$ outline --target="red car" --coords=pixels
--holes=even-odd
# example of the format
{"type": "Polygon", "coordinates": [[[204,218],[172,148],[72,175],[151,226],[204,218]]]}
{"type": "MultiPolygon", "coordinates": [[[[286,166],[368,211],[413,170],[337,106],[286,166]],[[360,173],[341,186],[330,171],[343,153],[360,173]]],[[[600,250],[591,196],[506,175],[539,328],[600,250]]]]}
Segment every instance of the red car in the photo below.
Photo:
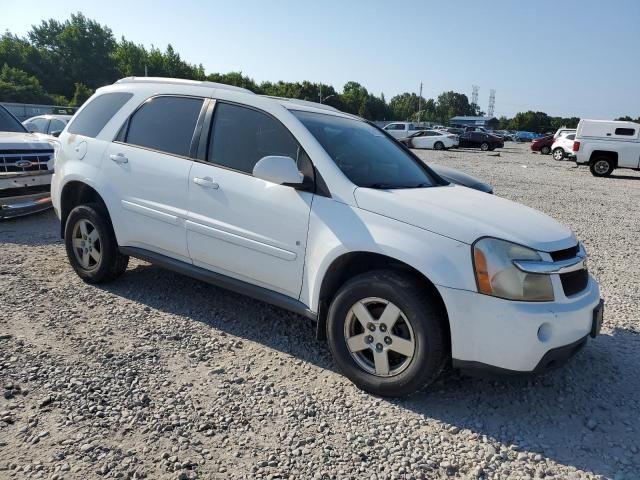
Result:
{"type": "Polygon", "coordinates": [[[538,151],[542,154],[546,155],[551,153],[551,147],[554,142],[554,135],[548,135],[543,137],[533,140],[531,144],[531,151],[538,151]]]}

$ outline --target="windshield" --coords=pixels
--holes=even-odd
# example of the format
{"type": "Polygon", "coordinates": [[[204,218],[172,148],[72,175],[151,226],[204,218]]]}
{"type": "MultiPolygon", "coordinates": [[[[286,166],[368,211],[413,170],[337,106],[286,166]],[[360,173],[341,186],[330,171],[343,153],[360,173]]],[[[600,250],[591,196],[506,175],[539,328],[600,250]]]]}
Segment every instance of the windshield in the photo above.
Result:
{"type": "Polygon", "coordinates": [[[27,131],[17,119],[16,119],[7,111],[0,105],[0,132],[18,132],[23,133],[27,131]]]}
{"type": "Polygon", "coordinates": [[[312,134],[350,181],[360,187],[387,189],[431,187],[439,183],[430,175],[427,168],[421,165],[396,142],[371,125],[363,121],[331,115],[301,111],[291,111],[312,134]]]}

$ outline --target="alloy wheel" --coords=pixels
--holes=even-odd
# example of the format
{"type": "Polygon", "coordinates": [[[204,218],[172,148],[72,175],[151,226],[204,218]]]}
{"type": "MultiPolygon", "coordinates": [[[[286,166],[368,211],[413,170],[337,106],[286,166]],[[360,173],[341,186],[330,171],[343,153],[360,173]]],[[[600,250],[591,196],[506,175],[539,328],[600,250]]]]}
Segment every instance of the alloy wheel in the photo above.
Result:
{"type": "Polygon", "coordinates": [[[603,175],[607,174],[610,168],[610,165],[608,161],[604,160],[598,160],[594,165],[594,169],[599,175],[603,175]]]}
{"type": "Polygon", "coordinates": [[[99,232],[90,220],[82,219],[75,224],[73,231],[73,236],[72,241],[73,249],[76,259],[82,268],[88,271],[95,270],[100,266],[102,259],[102,244],[99,232]]]}
{"type": "Polygon", "coordinates": [[[391,377],[399,374],[407,368],[413,359],[416,349],[416,342],[412,326],[405,314],[393,303],[384,299],[376,297],[369,297],[356,302],[349,311],[345,320],[344,333],[348,350],[355,361],[362,369],[373,375],[381,377],[391,377]]]}

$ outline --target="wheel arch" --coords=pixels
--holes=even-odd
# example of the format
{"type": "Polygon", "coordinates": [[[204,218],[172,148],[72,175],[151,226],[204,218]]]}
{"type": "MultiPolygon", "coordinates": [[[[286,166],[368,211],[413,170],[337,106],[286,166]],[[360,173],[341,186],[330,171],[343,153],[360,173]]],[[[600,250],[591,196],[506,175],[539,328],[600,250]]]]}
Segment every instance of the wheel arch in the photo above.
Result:
{"type": "MultiPolygon", "coordinates": [[[[100,203],[108,213],[108,210],[102,197],[94,187],[80,180],[71,180],[64,185],[60,195],[60,221],[61,219],[60,232],[61,238],[64,238],[65,225],[70,212],[78,205],[90,203],[100,203]]],[[[109,217],[109,222],[111,222],[109,217]]]]}
{"type": "Polygon", "coordinates": [[[445,331],[449,352],[451,347],[451,339],[449,319],[445,303],[434,283],[425,275],[417,269],[402,261],[384,254],[366,251],[347,252],[334,259],[326,271],[322,279],[318,301],[318,321],[316,334],[318,338],[324,340],[326,336],[326,317],[331,301],[341,286],[351,278],[357,275],[371,271],[384,269],[402,272],[414,277],[436,301],[436,307],[445,320],[445,331]]]}
{"type": "Polygon", "coordinates": [[[589,158],[589,164],[593,163],[597,159],[604,157],[612,161],[613,163],[613,168],[617,168],[618,164],[618,153],[614,151],[600,150],[593,150],[589,158]]]}

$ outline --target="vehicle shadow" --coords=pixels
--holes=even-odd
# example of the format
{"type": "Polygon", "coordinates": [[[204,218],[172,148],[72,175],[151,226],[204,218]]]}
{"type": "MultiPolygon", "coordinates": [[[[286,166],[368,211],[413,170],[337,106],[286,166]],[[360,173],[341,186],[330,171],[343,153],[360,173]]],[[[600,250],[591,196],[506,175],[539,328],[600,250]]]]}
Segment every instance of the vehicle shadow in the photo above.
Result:
{"type": "Polygon", "coordinates": [[[640,180],[640,176],[628,175],[611,174],[609,177],[605,177],[605,178],[614,179],[636,180],[636,181],[640,180]]]}
{"type": "Polygon", "coordinates": [[[60,224],[52,209],[24,216],[0,221],[0,243],[10,243],[20,245],[34,246],[39,245],[49,245],[61,242],[60,235],[60,224]]]}
{"type": "MultiPolygon", "coordinates": [[[[556,371],[538,377],[486,379],[473,378],[454,373],[446,374],[426,390],[407,399],[382,399],[399,408],[462,430],[466,429],[475,434],[532,455],[539,453],[558,463],[602,475],[613,476],[621,470],[621,462],[627,462],[627,470],[640,466],[640,455],[627,449],[637,443],[640,421],[639,415],[627,416],[626,412],[635,411],[630,405],[638,405],[640,358],[635,352],[640,351],[640,335],[626,330],[618,330],[609,335],[602,335],[592,342],[567,365],[556,371]]],[[[336,371],[326,346],[315,338],[315,324],[310,320],[273,306],[143,263],[138,263],[116,282],[99,287],[114,294],[170,314],[186,317],[231,335],[266,346],[322,368],[336,371]]]]}

